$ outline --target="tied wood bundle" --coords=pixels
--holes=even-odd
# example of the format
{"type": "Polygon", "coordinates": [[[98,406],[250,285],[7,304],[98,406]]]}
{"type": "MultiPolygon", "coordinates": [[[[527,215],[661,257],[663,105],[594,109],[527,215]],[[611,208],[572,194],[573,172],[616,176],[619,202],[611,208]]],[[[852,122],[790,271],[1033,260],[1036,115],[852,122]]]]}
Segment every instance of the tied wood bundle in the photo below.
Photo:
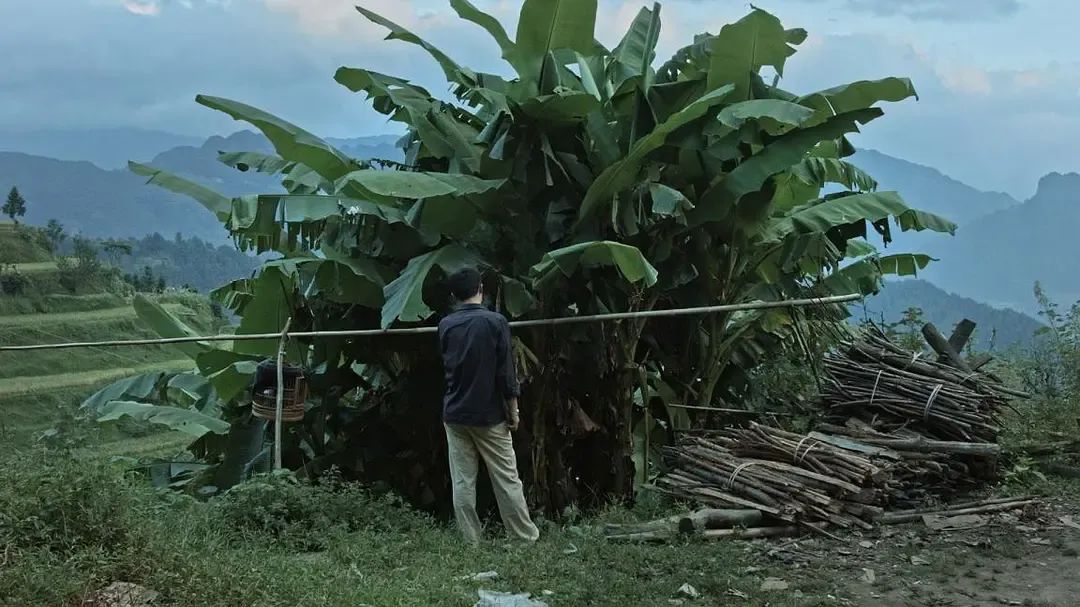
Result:
{"type": "Polygon", "coordinates": [[[1008,403],[1008,397],[1016,395],[989,374],[967,369],[962,369],[903,350],[880,333],[870,333],[861,341],[847,343],[836,353],[825,358],[827,377],[822,396],[823,406],[832,417],[860,419],[878,432],[889,434],[903,430],[934,440],[980,443],[995,443],[1000,429],[999,416],[1008,403]]]}
{"type": "Polygon", "coordinates": [[[770,518],[793,523],[826,523],[846,528],[855,527],[867,528],[883,511],[873,504],[881,498],[879,488],[886,485],[889,472],[866,456],[814,439],[755,424],[746,430],[733,430],[714,440],[697,437],[687,438],[679,446],[665,448],[665,460],[671,472],[657,480],[656,485],[663,492],[676,498],[691,500],[712,508],[757,509],[770,518]]]}

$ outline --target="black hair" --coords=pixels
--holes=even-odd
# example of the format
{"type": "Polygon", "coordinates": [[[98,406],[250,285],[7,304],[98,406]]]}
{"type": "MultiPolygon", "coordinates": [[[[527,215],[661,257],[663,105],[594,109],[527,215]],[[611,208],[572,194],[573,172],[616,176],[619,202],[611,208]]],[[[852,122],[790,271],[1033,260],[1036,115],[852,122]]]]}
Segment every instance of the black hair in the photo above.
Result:
{"type": "Polygon", "coordinates": [[[476,295],[480,290],[482,279],[480,272],[476,268],[468,267],[457,271],[450,275],[448,279],[448,285],[453,296],[459,301],[464,301],[476,295]]]}

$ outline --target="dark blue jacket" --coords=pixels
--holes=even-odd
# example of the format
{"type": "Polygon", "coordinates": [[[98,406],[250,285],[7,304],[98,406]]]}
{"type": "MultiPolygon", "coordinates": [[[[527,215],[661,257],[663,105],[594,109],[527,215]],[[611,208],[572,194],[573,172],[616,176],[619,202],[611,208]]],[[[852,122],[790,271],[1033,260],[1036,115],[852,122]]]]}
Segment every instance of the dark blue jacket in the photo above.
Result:
{"type": "Polygon", "coordinates": [[[439,323],[439,339],[446,380],[443,420],[448,424],[483,427],[493,426],[506,421],[506,400],[519,395],[519,387],[513,361],[508,320],[500,314],[488,310],[479,304],[464,304],[439,323]]]}

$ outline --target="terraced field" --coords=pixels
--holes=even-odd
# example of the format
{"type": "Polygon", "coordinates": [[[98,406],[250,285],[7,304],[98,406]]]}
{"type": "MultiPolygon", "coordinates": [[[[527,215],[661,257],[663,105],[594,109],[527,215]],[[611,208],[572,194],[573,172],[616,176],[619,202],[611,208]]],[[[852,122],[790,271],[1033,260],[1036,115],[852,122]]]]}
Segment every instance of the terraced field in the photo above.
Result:
{"type": "MultiPolygon", "coordinates": [[[[70,418],[83,399],[108,383],[129,376],[157,371],[192,369],[192,362],[173,348],[162,346],[139,346],[113,349],[97,348],[23,352],[0,352],[0,439],[9,444],[29,446],[47,430],[70,418]]],[[[81,297],[55,297],[43,302],[18,302],[9,298],[3,302],[7,314],[0,314],[0,344],[13,345],[118,339],[150,338],[156,336],[138,321],[131,306],[116,296],[90,295],[81,297]],[[52,312],[19,313],[44,307],[52,312]]],[[[144,428],[133,436],[120,431],[108,431],[101,434],[102,448],[115,455],[143,456],[174,452],[190,442],[188,437],[150,431],[144,428]]],[[[181,303],[165,304],[173,313],[193,319],[199,315],[181,303]]]]}
{"type": "MultiPolygon", "coordinates": [[[[0,441],[7,446],[26,447],[41,439],[45,430],[56,428],[61,434],[75,430],[82,438],[111,455],[144,456],[173,454],[190,442],[190,437],[135,423],[123,423],[106,430],[77,420],[78,406],[86,397],[115,380],[144,373],[192,369],[193,363],[174,348],[161,345],[117,348],[91,348],[0,353],[0,441]]],[[[0,222],[0,264],[6,272],[12,265],[37,282],[34,292],[18,296],[0,294],[0,345],[27,345],[76,341],[80,342],[157,337],[139,321],[129,299],[117,293],[65,294],[48,274],[57,270],[57,260],[41,242],[10,222],[0,222]]],[[[183,296],[164,296],[162,304],[193,326],[209,330],[209,308],[200,299],[183,296]]]]}

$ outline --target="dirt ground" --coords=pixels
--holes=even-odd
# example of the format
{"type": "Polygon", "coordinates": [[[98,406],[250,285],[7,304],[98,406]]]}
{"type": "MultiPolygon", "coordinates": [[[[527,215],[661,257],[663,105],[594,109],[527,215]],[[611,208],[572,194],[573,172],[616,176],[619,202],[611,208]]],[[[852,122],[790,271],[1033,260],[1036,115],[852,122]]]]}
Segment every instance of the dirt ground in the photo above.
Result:
{"type": "MultiPolygon", "coordinates": [[[[775,576],[771,584],[777,588],[775,605],[800,605],[799,596],[825,598],[828,604],[866,606],[942,606],[957,607],[1011,605],[1038,607],[1080,607],[1080,500],[1045,499],[1023,510],[943,522],[956,529],[935,529],[922,521],[903,525],[887,526],[840,541],[818,537],[785,542],[762,543],[746,549],[755,553],[744,573],[775,576]]],[[[733,599],[742,594],[732,590],[733,599]]]]}

